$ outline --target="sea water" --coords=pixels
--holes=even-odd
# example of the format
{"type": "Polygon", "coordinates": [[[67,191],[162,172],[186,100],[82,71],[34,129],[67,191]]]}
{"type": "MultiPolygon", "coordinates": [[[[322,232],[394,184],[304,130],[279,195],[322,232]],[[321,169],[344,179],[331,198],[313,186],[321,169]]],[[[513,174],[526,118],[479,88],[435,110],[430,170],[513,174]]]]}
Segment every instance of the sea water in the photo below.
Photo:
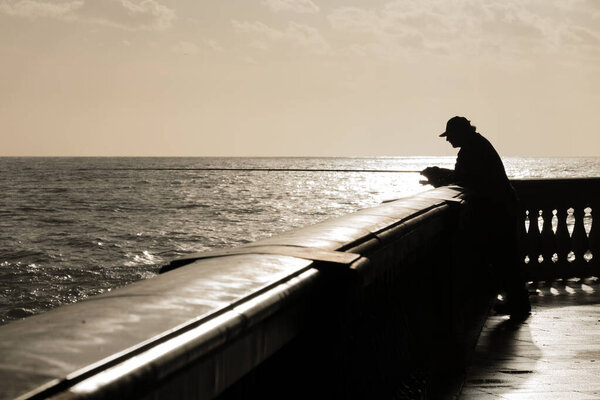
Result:
{"type": "MultiPolygon", "coordinates": [[[[169,260],[194,252],[239,245],[381,203],[385,200],[408,196],[432,187],[420,185],[421,176],[415,172],[432,165],[452,168],[455,160],[451,157],[381,157],[377,158],[0,158],[0,306],[0,323],[32,315],[143,279],[151,278],[169,260]],[[339,170],[402,171],[408,172],[343,172],[339,170]],[[262,170],[225,170],[226,168],[262,170]]],[[[504,161],[509,177],[577,177],[600,176],[600,158],[506,158],[504,161]]]]}

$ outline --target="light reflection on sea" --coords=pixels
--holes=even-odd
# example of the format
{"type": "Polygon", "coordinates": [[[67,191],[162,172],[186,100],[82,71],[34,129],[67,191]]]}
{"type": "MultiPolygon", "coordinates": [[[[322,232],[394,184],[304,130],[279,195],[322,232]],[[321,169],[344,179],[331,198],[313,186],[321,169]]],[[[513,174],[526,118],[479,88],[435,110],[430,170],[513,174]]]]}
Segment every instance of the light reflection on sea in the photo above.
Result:
{"type": "MultiPolygon", "coordinates": [[[[4,234],[0,238],[0,322],[20,318],[153,276],[160,266],[172,259],[192,252],[234,246],[378,204],[385,200],[406,196],[430,188],[419,185],[420,176],[416,173],[302,172],[164,170],[168,168],[290,168],[313,169],[419,170],[431,165],[453,167],[454,157],[384,157],[380,158],[0,158],[0,228],[4,234]]],[[[505,163],[510,177],[553,177],[600,176],[600,159],[538,159],[506,158],[505,163]]]]}

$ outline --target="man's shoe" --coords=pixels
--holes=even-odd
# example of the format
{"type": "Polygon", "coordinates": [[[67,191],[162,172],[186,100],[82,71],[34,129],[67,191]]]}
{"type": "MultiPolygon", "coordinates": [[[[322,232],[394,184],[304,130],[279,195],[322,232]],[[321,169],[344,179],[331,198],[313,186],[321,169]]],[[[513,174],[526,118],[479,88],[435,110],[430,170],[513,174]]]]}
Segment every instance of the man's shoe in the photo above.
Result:
{"type": "Polygon", "coordinates": [[[498,303],[494,305],[493,310],[495,311],[496,315],[509,315],[510,313],[510,311],[509,304],[505,303],[498,303]]]}
{"type": "Polygon", "coordinates": [[[510,313],[510,320],[514,322],[522,322],[526,320],[530,315],[530,309],[527,309],[523,308],[525,309],[516,310],[510,313]]]}
{"type": "Polygon", "coordinates": [[[511,320],[525,320],[529,316],[531,311],[531,307],[529,301],[518,304],[508,303],[497,303],[493,308],[497,316],[498,315],[510,315],[511,320]]]}

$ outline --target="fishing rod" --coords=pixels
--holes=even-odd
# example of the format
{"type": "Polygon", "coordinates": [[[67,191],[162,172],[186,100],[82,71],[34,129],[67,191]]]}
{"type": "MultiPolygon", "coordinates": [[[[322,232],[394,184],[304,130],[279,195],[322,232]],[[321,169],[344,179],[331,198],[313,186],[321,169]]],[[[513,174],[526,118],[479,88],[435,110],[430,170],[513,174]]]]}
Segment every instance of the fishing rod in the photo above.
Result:
{"type": "Polygon", "coordinates": [[[333,172],[356,173],[421,173],[421,170],[383,170],[379,169],[375,170],[371,169],[333,169],[311,168],[238,168],[216,167],[208,167],[204,168],[106,168],[82,169],[83,170],[103,170],[126,171],[247,171],[252,172],[256,171],[271,172],[333,172]]]}

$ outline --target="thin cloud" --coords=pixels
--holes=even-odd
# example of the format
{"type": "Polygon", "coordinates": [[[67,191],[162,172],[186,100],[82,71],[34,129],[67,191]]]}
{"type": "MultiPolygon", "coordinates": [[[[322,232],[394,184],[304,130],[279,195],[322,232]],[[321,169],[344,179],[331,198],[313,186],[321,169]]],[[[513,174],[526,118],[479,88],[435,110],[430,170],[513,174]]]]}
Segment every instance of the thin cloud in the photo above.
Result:
{"type": "Polygon", "coordinates": [[[377,8],[341,7],[333,10],[327,18],[333,30],[363,35],[360,42],[347,47],[357,49],[364,53],[366,49],[382,49],[387,55],[390,50],[400,54],[408,49],[421,49],[462,53],[494,52],[500,48],[511,54],[553,51],[563,43],[594,46],[600,34],[600,1],[580,0],[570,5],[558,1],[520,0],[485,1],[463,0],[450,2],[439,0],[423,1],[403,0],[389,2],[377,8]]]}
{"type": "Polygon", "coordinates": [[[12,16],[32,18],[49,18],[70,19],[74,19],[74,13],[83,6],[84,2],[82,1],[75,1],[59,3],[28,0],[20,0],[22,1],[4,2],[0,3],[0,12],[12,16]]]}
{"type": "Polygon", "coordinates": [[[154,0],[143,0],[139,1],[125,0],[96,1],[88,0],[81,9],[78,10],[78,15],[85,20],[92,22],[109,25],[126,29],[139,30],[147,29],[150,30],[163,30],[169,28],[175,18],[175,12],[154,0]]]}
{"type": "Polygon", "coordinates": [[[355,7],[344,7],[333,10],[327,17],[331,25],[334,29],[352,32],[363,33],[381,33],[383,29],[381,19],[381,18],[376,11],[355,7]]]}
{"type": "MultiPolygon", "coordinates": [[[[297,23],[292,21],[288,23],[287,28],[283,30],[274,29],[263,23],[258,21],[253,22],[232,20],[232,24],[235,31],[239,33],[258,35],[267,41],[272,44],[288,44],[314,52],[319,53],[326,53],[329,49],[329,45],[316,28],[306,25],[297,23]]],[[[262,42],[265,48],[267,47],[265,42],[262,42]]],[[[256,43],[255,39],[252,43],[256,43]]]]}
{"type": "Polygon", "coordinates": [[[154,0],[107,0],[99,1],[95,0],[62,2],[55,2],[28,0],[20,0],[16,1],[6,1],[0,4],[0,12],[13,16],[32,18],[50,18],[68,21],[74,21],[111,26],[129,30],[164,30],[171,26],[175,18],[174,11],[154,0]]]}
{"type": "Polygon", "coordinates": [[[212,39],[208,39],[210,40],[205,40],[205,43],[208,47],[217,52],[224,52],[225,50],[218,42],[212,39]]]}
{"type": "Polygon", "coordinates": [[[317,5],[310,0],[263,0],[262,4],[266,6],[270,9],[275,12],[285,11],[289,11],[299,13],[318,13],[320,9],[317,5]]]}
{"type": "Polygon", "coordinates": [[[195,55],[199,53],[200,51],[199,47],[194,43],[187,41],[181,41],[171,48],[175,53],[185,55],[195,55]]]}
{"type": "Polygon", "coordinates": [[[593,32],[588,29],[581,27],[569,27],[566,32],[563,32],[563,39],[568,43],[577,45],[600,46],[600,36],[596,33],[593,32]]]}

